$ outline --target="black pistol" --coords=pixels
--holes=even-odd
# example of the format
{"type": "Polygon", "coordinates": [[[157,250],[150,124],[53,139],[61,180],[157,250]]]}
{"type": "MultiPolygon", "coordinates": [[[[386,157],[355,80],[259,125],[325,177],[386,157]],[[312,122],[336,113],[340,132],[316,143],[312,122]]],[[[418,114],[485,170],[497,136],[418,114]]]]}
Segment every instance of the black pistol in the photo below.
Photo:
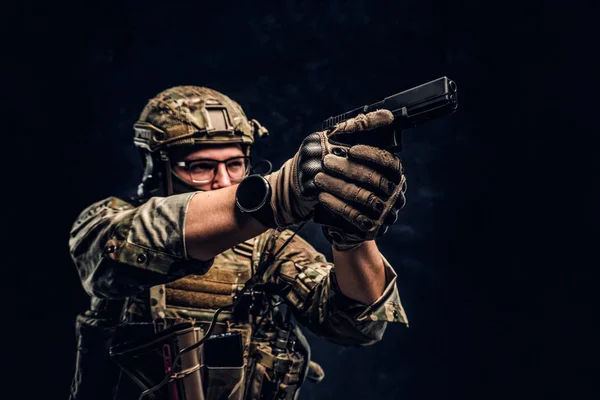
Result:
{"type": "Polygon", "coordinates": [[[356,116],[380,109],[388,109],[394,116],[394,132],[371,132],[367,135],[347,135],[331,138],[347,145],[364,144],[383,148],[395,153],[402,149],[400,135],[401,131],[429,120],[451,114],[457,109],[457,87],[454,81],[444,76],[385,98],[385,99],[374,104],[362,106],[337,116],[327,118],[323,123],[323,129],[327,130],[333,128],[339,123],[356,116]]]}

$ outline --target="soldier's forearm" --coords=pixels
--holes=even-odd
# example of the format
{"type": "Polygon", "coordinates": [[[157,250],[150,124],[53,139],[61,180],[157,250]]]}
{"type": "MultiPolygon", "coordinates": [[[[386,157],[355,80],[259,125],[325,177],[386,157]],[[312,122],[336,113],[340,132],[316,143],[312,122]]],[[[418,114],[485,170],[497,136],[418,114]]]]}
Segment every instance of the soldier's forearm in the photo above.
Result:
{"type": "Polygon", "coordinates": [[[333,249],[333,256],[334,260],[336,277],[340,288],[344,295],[350,298],[365,304],[371,304],[381,296],[385,288],[386,282],[384,264],[380,253],[375,241],[366,241],[360,246],[352,250],[341,252],[333,249]]]}
{"type": "Polygon", "coordinates": [[[260,234],[268,229],[252,217],[236,212],[235,197],[237,185],[218,190],[196,193],[190,201],[185,222],[185,241],[188,257],[204,261],[209,259],[229,248],[237,244],[260,234]]]}

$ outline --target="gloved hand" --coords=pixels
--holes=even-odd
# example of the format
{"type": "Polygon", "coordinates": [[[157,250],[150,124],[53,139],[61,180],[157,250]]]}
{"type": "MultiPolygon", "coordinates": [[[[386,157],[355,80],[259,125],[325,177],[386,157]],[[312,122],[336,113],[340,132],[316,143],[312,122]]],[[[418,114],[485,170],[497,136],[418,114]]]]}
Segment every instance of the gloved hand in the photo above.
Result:
{"type": "MultiPolygon", "coordinates": [[[[318,196],[321,207],[317,206],[315,221],[323,225],[323,233],[336,249],[342,251],[352,249],[367,240],[372,240],[385,234],[389,226],[397,220],[398,211],[405,205],[406,180],[400,159],[390,152],[374,147],[358,144],[324,157],[323,164],[324,170],[315,177],[315,185],[323,190],[318,196]]],[[[355,136],[366,131],[372,132],[393,129],[393,116],[388,110],[380,110],[366,115],[361,115],[337,125],[333,131],[329,132],[328,136],[343,141],[345,135],[355,136]]]]}
{"type": "Polygon", "coordinates": [[[266,177],[272,188],[271,206],[276,226],[285,227],[310,218],[317,208],[316,222],[329,226],[324,229],[325,235],[338,249],[343,250],[354,247],[364,240],[370,240],[385,233],[386,227],[395,220],[397,212],[404,204],[405,179],[399,159],[387,151],[364,145],[348,146],[340,143],[344,135],[355,135],[383,129],[392,129],[393,117],[388,110],[379,110],[365,115],[361,115],[337,125],[335,129],[311,134],[303,142],[295,156],[284,164],[281,169],[266,177]]]}

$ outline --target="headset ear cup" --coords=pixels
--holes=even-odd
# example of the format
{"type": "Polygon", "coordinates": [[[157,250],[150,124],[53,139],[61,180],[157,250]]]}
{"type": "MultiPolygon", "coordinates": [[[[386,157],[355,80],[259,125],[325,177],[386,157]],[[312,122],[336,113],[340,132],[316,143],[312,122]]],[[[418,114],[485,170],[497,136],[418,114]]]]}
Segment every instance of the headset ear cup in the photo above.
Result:
{"type": "Polygon", "coordinates": [[[161,186],[161,173],[155,169],[159,164],[152,153],[145,151],[141,151],[142,161],[144,169],[142,180],[138,187],[138,196],[142,198],[148,198],[157,193],[161,186]]]}

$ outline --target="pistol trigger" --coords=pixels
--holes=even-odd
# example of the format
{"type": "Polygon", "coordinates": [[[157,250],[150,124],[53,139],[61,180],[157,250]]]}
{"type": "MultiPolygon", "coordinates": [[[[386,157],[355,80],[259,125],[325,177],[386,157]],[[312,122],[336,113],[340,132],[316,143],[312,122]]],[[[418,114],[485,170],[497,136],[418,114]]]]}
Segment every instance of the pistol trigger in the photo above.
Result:
{"type": "Polygon", "coordinates": [[[402,151],[403,146],[402,148],[401,135],[402,131],[399,127],[395,127],[393,137],[393,145],[385,149],[388,151],[392,153],[396,153],[402,151]]]}

